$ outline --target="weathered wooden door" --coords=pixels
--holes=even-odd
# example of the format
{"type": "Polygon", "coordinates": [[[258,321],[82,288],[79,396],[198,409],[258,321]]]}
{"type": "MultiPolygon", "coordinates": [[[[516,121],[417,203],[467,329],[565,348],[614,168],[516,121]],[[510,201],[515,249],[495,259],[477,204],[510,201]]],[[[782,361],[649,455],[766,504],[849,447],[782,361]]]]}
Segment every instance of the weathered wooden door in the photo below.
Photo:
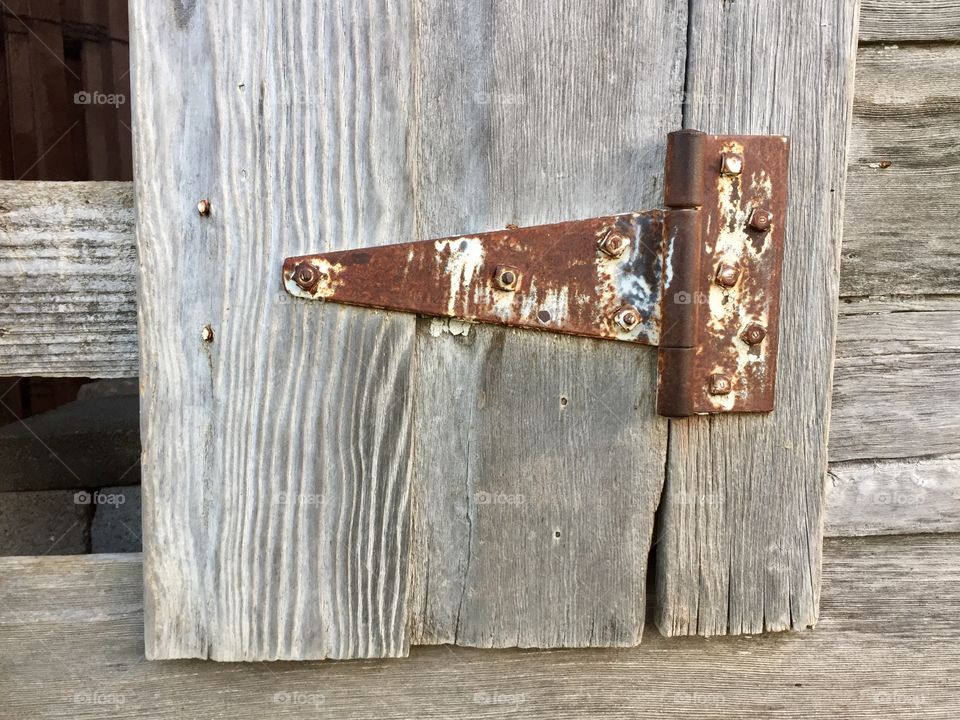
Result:
{"type": "Polygon", "coordinates": [[[482,2],[462,7],[434,0],[382,3],[133,1],[132,24],[142,394],[146,643],[149,658],[204,657],[229,660],[403,656],[411,644],[546,647],[638,644],[645,616],[648,555],[655,546],[656,622],[665,634],[734,633],[809,627],[816,622],[820,576],[821,515],[846,137],[856,18],[855,2],[770,4],[761,0],[565,3],[482,2]],[[683,125],[717,133],[774,133],[792,136],[791,195],[784,274],[777,409],[773,414],[667,420],[655,415],[656,349],[291,300],[278,280],[285,256],[639,210],[661,203],[665,134],[683,125]]]}

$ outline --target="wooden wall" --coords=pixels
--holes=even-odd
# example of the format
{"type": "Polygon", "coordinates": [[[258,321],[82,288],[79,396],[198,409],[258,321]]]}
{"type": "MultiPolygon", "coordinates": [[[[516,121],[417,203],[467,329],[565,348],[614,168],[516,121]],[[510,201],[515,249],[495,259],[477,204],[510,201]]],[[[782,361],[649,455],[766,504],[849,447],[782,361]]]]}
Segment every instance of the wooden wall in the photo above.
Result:
{"type": "MultiPolygon", "coordinates": [[[[188,662],[143,663],[141,573],[139,556],[0,560],[0,647],[15,660],[0,681],[13,713],[75,718],[94,692],[127,714],[186,712],[195,717],[272,713],[280,702],[291,717],[329,712],[340,716],[503,715],[520,710],[527,716],[551,717],[608,711],[714,718],[759,715],[819,717],[960,717],[956,571],[958,535],[901,535],[960,532],[960,436],[956,377],[960,360],[960,227],[960,160],[954,148],[960,112],[960,1],[918,2],[863,0],[854,121],[849,163],[825,533],[850,537],[826,542],[821,623],[812,633],[704,640],[648,637],[638,649],[596,652],[475,651],[442,647],[415,650],[408,661],[232,665],[188,662]],[[40,677],[58,685],[55,694],[22,692],[40,677]],[[79,655],[87,659],[82,670],[70,664],[79,655]]],[[[129,187],[85,187],[72,194],[54,186],[66,218],[74,218],[90,197],[95,211],[81,221],[86,230],[69,237],[74,221],[46,215],[23,198],[0,213],[0,239],[25,255],[36,242],[59,259],[55,279],[97,263],[97,269],[73,275],[73,291],[89,293],[90,307],[40,312],[49,331],[65,338],[66,356],[58,360],[46,336],[31,336],[11,315],[0,316],[0,372],[20,371],[13,348],[39,373],[62,374],[74,368],[80,355],[69,350],[111,329],[126,339],[84,367],[91,376],[135,375],[137,365],[132,286],[135,273],[129,187]],[[85,249],[92,237],[111,247],[102,261],[85,249]],[[101,284],[96,274],[104,273],[118,285],[101,284]],[[93,227],[112,227],[105,237],[93,227]]],[[[14,261],[0,258],[0,308],[37,304],[14,261]]],[[[4,185],[0,197],[16,197],[16,189],[4,185]]],[[[40,267],[31,282],[53,270],[40,267]]]]}

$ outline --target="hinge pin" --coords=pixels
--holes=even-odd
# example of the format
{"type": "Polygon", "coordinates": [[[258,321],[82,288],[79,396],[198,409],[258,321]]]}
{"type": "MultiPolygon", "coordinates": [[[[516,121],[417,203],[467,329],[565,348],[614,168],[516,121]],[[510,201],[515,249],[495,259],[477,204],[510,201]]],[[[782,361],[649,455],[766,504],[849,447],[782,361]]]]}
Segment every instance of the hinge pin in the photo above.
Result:
{"type": "Polygon", "coordinates": [[[730,380],[727,376],[720,374],[711,374],[709,378],[709,383],[708,390],[711,395],[725,395],[731,393],[732,387],[730,380]]]}

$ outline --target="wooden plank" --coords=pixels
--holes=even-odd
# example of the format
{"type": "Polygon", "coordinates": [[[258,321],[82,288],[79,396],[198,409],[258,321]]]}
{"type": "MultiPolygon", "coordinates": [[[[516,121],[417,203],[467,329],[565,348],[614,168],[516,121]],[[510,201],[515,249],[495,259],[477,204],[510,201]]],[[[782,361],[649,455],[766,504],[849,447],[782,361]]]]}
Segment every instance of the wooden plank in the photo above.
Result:
{"type": "Polygon", "coordinates": [[[409,316],[291,301],[278,282],[284,256],[392,241],[414,233],[407,142],[412,131],[411,13],[405,2],[374,7],[331,0],[324,2],[176,4],[137,0],[131,4],[137,219],[140,271],[141,390],[147,658],[206,657],[224,660],[382,656],[405,654],[411,424],[410,380],[415,321],[409,316]],[[200,217],[195,206],[202,197],[212,202],[210,217],[200,217]],[[204,343],[201,330],[209,324],[214,341],[204,343]]]}
{"type": "Polygon", "coordinates": [[[123,377],[137,375],[136,290],[132,189],[130,183],[77,183],[1,182],[0,187],[0,361],[0,375],[21,375],[123,377]]]}
{"type": "Polygon", "coordinates": [[[858,5],[855,1],[828,5],[808,0],[783,5],[751,0],[730,4],[702,1],[691,3],[685,125],[711,132],[775,133],[791,136],[791,187],[803,190],[791,193],[785,250],[776,412],[763,416],[728,416],[671,421],[667,475],[661,514],[662,536],[657,547],[657,626],[664,634],[732,634],[804,628],[815,624],[818,616],[824,476],[827,464],[826,444],[842,218],[846,144],[849,126],[858,5]]]}
{"type": "MultiPolygon", "coordinates": [[[[656,353],[650,349],[478,325],[459,335],[461,324],[423,320],[417,343],[415,499],[411,620],[413,643],[447,643],[487,647],[630,646],[640,641],[644,618],[647,558],[663,474],[667,422],[655,415],[656,353]]],[[[660,206],[666,133],[679,126],[686,3],[541,5],[519,2],[481,3],[469,9],[434,0],[420,10],[418,236],[435,237],[514,224],[536,224],[660,206]]]]}
{"type": "MultiPolygon", "coordinates": [[[[35,168],[37,180],[73,180],[76,176],[70,133],[76,128],[71,105],[73,97],[67,93],[67,75],[73,72],[64,61],[63,37],[61,28],[59,3],[41,3],[31,2],[29,18],[21,16],[28,30],[30,76],[33,86],[32,100],[34,117],[35,168]]],[[[17,178],[22,177],[24,171],[20,171],[17,178]]]]}
{"type": "Polygon", "coordinates": [[[125,717],[262,718],[267,716],[373,718],[522,716],[532,718],[580,717],[787,718],[955,718],[960,712],[956,678],[960,670],[960,616],[956,611],[960,581],[960,544],[956,535],[826,541],[824,552],[823,619],[816,631],[751,637],[666,639],[648,629],[641,647],[621,650],[516,651],[434,647],[414,649],[408,660],[349,663],[257,663],[237,665],[192,661],[169,663],[143,662],[140,562],[135,555],[0,559],[0,652],[4,670],[0,677],[6,712],[12,717],[76,718],[110,713],[125,717]],[[56,687],[56,692],[23,691],[34,687],[56,687]]]}
{"type": "Polygon", "coordinates": [[[906,302],[896,300],[844,303],[839,323],[835,370],[830,451],[830,461],[883,458],[896,458],[960,452],[960,420],[956,411],[960,404],[960,391],[955,380],[960,369],[960,298],[935,298],[906,302]]]}
{"type": "Polygon", "coordinates": [[[825,534],[834,536],[923,533],[928,532],[959,532],[960,526],[960,454],[936,457],[921,457],[904,460],[836,463],[831,463],[827,488],[827,508],[825,534]]]}
{"type": "Polygon", "coordinates": [[[33,180],[41,178],[36,161],[38,156],[34,108],[34,85],[32,81],[30,52],[31,46],[29,31],[25,22],[17,19],[27,6],[25,0],[13,3],[8,14],[4,14],[6,65],[10,103],[11,142],[13,155],[13,166],[9,178],[19,180],[24,179],[33,180]]]}
{"type": "Polygon", "coordinates": [[[846,217],[844,228],[841,289],[842,295],[958,294],[957,269],[960,265],[960,247],[956,241],[956,220],[960,215],[960,157],[953,142],[960,119],[960,45],[925,47],[866,47],[858,52],[853,134],[851,138],[846,217]]]}
{"type": "Polygon", "coordinates": [[[956,0],[862,0],[860,22],[859,42],[957,42],[960,38],[960,2],[956,0]]]}

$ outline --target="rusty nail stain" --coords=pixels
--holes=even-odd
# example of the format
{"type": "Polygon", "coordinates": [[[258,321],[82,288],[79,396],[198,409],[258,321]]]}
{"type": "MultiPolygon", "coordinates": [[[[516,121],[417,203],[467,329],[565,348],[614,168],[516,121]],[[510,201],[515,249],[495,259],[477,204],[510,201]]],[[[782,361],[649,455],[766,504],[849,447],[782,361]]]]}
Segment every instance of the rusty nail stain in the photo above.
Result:
{"type": "Polygon", "coordinates": [[[197,209],[199,214],[204,217],[209,215],[211,208],[211,202],[207,199],[201,199],[197,204],[197,209]]]}
{"type": "Polygon", "coordinates": [[[722,286],[729,288],[735,286],[739,278],[740,272],[739,268],[735,265],[725,263],[721,263],[718,268],[716,276],[716,283],[722,286]]]}
{"type": "Polygon", "coordinates": [[[500,290],[508,291],[512,291],[516,290],[519,280],[519,271],[514,268],[506,266],[497,266],[495,273],[495,283],[500,290]]]}
{"type": "Polygon", "coordinates": [[[214,332],[211,326],[209,325],[204,325],[201,331],[201,337],[204,342],[209,343],[213,342],[214,338],[214,332]]]}
{"type": "Polygon", "coordinates": [[[297,285],[307,292],[311,291],[320,282],[320,273],[309,263],[304,261],[297,264],[293,273],[293,279],[297,285]]]}
{"type": "Polygon", "coordinates": [[[639,312],[633,306],[623,306],[618,309],[614,315],[614,322],[624,331],[629,332],[639,324],[640,318],[639,312]]]}
{"type": "Polygon", "coordinates": [[[765,209],[761,208],[755,208],[752,212],[748,224],[752,229],[763,232],[767,231],[770,227],[773,218],[772,213],[765,209]]]}
{"type": "Polygon", "coordinates": [[[737,176],[742,173],[743,165],[743,156],[737,153],[725,152],[721,155],[722,160],[721,165],[721,174],[728,176],[737,176]]]}
{"type": "Polygon", "coordinates": [[[766,335],[766,328],[758,323],[751,323],[742,332],[741,337],[748,345],[756,345],[762,342],[766,335]]]}
{"type": "Polygon", "coordinates": [[[600,251],[612,258],[620,257],[623,253],[628,243],[628,239],[621,233],[615,230],[611,230],[598,242],[598,247],[600,251]]]}
{"type": "Polygon", "coordinates": [[[879,168],[884,169],[885,169],[889,168],[892,164],[892,162],[888,160],[883,160],[878,163],[879,168]]]}
{"type": "Polygon", "coordinates": [[[732,389],[731,382],[727,376],[720,374],[711,374],[709,378],[709,385],[708,390],[711,395],[725,395],[730,393],[732,389]]]}

